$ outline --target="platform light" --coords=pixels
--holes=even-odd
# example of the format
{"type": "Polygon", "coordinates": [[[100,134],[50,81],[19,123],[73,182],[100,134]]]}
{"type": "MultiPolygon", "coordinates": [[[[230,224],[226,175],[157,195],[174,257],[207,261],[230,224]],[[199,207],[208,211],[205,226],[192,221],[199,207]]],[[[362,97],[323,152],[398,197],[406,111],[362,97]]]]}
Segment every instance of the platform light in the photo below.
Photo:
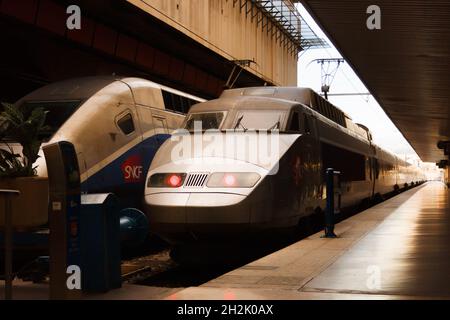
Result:
{"type": "Polygon", "coordinates": [[[261,178],[259,174],[254,172],[218,172],[211,174],[209,178],[207,183],[207,187],[214,188],[250,188],[254,186],[259,180],[261,178]]]}

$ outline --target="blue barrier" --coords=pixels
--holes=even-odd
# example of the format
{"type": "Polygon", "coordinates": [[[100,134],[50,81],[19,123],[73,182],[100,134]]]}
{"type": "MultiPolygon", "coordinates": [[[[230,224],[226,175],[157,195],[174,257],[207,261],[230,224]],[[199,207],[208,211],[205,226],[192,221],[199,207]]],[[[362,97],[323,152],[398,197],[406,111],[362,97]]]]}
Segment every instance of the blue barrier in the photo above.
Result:
{"type": "Polygon", "coordinates": [[[81,196],[80,232],[81,246],[81,252],[82,288],[83,292],[105,292],[112,289],[121,287],[121,265],[120,242],[120,231],[119,212],[117,198],[112,194],[90,194],[81,196]]]}

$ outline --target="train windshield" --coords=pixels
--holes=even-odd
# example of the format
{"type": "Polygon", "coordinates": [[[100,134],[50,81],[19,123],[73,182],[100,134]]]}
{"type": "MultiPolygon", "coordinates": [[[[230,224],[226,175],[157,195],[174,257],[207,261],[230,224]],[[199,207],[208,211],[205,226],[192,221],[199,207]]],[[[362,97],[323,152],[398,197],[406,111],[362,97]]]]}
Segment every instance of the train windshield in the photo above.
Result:
{"type": "Polygon", "coordinates": [[[259,130],[270,130],[281,129],[281,125],[286,117],[286,112],[275,111],[269,110],[245,110],[237,113],[232,130],[233,129],[240,129],[246,130],[250,129],[259,130]]]}
{"type": "Polygon", "coordinates": [[[64,123],[76,110],[81,104],[81,100],[68,100],[66,101],[29,101],[25,102],[21,105],[26,115],[31,113],[33,109],[41,107],[47,112],[45,121],[44,126],[48,129],[41,133],[40,138],[44,140],[44,141],[48,141],[64,123]]]}
{"type": "Polygon", "coordinates": [[[189,114],[185,124],[184,129],[189,130],[187,131],[201,130],[201,131],[213,129],[219,129],[225,117],[225,111],[221,112],[213,112],[197,113],[193,113],[189,114]]]}

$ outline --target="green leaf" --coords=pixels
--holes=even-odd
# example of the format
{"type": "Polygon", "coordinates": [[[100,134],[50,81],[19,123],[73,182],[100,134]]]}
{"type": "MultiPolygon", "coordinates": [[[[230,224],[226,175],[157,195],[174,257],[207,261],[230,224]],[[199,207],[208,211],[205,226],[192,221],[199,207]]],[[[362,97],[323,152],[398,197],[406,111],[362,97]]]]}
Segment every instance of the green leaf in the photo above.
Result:
{"type": "Polygon", "coordinates": [[[0,154],[0,176],[31,176],[36,174],[36,169],[32,164],[37,160],[42,140],[40,137],[49,127],[44,125],[45,123],[47,112],[41,107],[34,108],[31,112],[27,112],[21,108],[18,108],[11,104],[5,103],[1,103],[4,107],[4,111],[0,113],[0,139],[8,138],[21,144],[22,148],[22,156],[15,155],[8,151],[2,150],[0,154]]]}
{"type": "Polygon", "coordinates": [[[2,149],[0,149],[0,176],[3,177],[11,177],[20,176],[21,172],[25,171],[24,170],[24,167],[20,160],[20,155],[14,154],[9,151],[2,149]]]}

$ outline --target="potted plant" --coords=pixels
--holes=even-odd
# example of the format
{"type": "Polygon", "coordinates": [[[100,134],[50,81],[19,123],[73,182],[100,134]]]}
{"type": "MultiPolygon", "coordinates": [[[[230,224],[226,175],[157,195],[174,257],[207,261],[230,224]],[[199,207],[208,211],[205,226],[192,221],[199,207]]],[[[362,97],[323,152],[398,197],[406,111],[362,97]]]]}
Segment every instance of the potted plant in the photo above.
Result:
{"type": "MultiPolygon", "coordinates": [[[[21,192],[21,196],[12,201],[13,224],[16,229],[27,229],[41,225],[46,223],[48,218],[47,212],[48,204],[48,179],[44,177],[38,177],[36,174],[36,168],[34,165],[39,156],[38,154],[42,143],[42,134],[47,128],[45,125],[46,113],[43,108],[35,108],[31,110],[26,110],[7,103],[2,103],[4,109],[0,114],[0,188],[7,189],[15,189],[21,192]],[[11,145],[16,145],[20,146],[20,152],[11,145]]],[[[4,223],[4,205],[1,198],[0,201],[0,228],[4,223]]]]}

